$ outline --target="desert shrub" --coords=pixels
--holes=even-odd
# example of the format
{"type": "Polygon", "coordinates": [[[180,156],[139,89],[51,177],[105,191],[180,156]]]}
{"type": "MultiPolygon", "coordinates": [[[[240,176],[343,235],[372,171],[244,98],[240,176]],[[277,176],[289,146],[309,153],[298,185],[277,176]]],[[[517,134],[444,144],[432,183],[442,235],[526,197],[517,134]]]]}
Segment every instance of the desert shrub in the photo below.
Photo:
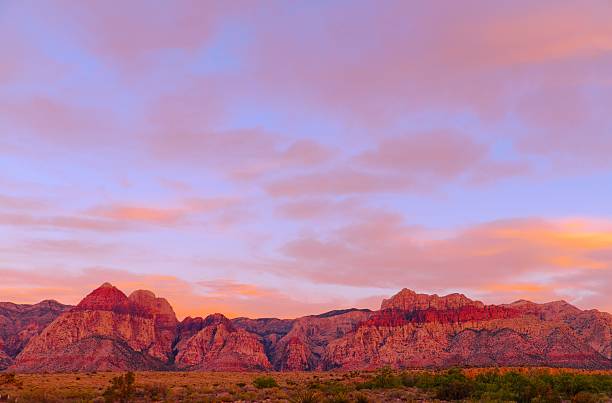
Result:
{"type": "Polygon", "coordinates": [[[253,380],[253,384],[256,388],[260,389],[277,387],[279,385],[278,384],[274,378],[270,376],[261,376],[259,377],[258,377],[253,380]]]}
{"type": "Polygon", "coordinates": [[[359,394],[355,396],[355,402],[358,403],[369,403],[369,399],[363,394],[359,394]]]}
{"type": "Polygon", "coordinates": [[[241,388],[244,388],[246,385],[247,384],[243,382],[239,382],[235,385],[241,388]]]}
{"type": "Polygon", "coordinates": [[[164,400],[168,398],[170,394],[170,390],[168,386],[160,383],[157,384],[147,385],[146,384],[143,388],[144,395],[151,400],[155,401],[160,400],[164,400]]]}
{"type": "Polygon", "coordinates": [[[42,403],[55,403],[61,401],[50,395],[45,391],[41,390],[28,390],[22,393],[18,399],[15,399],[15,401],[20,401],[42,403]]]}
{"type": "Polygon", "coordinates": [[[292,397],[290,401],[293,403],[315,403],[320,402],[320,398],[317,392],[307,389],[306,390],[302,390],[297,393],[292,397]]]}
{"type": "Polygon", "coordinates": [[[383,389],[396,388],[402,386],[402,378],[394,374],[392,370],[388,366],[379,370],[373,378],[367,381],[357,385],[357,389],[383,389]]]}
{"type": "Polygon", "coordinates": [[[318,390],[322,395],[329,396],[342,396],[347,394],[352,388],[347,385],[343,383],[332,380],[320,382],[310,382],[308,385],[308,389],[313,390],[318,390]]]}
{"type": "Polygon", "coordinates": [[[113,402],[126,403],[132,401],[135,390],[134,384],[135,380],[135,375],[132,371],[111,379],[111,385],[104,391],[103,396],[107,403],[115,403],[113,402]]]}
{"type": "Polygon", "coordinates": [[[4,374],[0,374],[0,385],[17,385],[21,383],[17,380],[15,373],[2,373],[4,374]]]}
{"type": "Polygon", "coordinates": [[[326,396],[324,402],[329,403],[350,403],[350,401],[348,397],[345,393],[340,393],[336,394],[333,394],[329,396],[326,396]]]}
{"type": "Polygon", "coordinates": [[[473,387],[472,381],[468,379],[460,369],[451,369],[436,378],[436,397],[443,400],[462,400],[471,396],[473,387]]]}
{"type": "Polygon", "coordinates": [[[596,403],[604,400],[598,395],[590,392],[582,391],[576,394],[572,399],[572,403],[596,403]]]}
{"type": "Polygon", "coordinates": [[[386,368],[379,371],[370,379],[355,385],[357,389],[389,389],[405,387],[414,387],[427,392],[439,399],[444,400],[514,401],[521,403],[526,402],[545,402],[554,403],[562,400],[593,401],[587,399],[600,399],[604,396],[612,396],[612,376],[608,375],[578,373],[565,371],[555,372],[548,370],[536,370],[508,371],[503,373],[496,369],[483,371],[474,376],[468,376],[462,369],[452,369],[445,371],[434,372],[430,371],[407,371],[396,373],[386,368]]]}

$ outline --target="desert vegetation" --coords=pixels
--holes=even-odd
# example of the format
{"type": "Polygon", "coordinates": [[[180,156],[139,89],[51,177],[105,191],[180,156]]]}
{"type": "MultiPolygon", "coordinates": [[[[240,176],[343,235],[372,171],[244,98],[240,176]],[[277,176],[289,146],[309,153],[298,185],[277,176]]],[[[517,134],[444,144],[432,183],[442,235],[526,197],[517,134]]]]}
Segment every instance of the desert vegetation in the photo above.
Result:
{"type": "Polygon", "coordinates": [[[338,403],[347,402],[371,402],[430,401],[446,401],[591,402],[608,401],[612,396],[612,372],[547,369],[506,368],[494,369],[452,369],[436,371],[420,370],[397,371],[386,368],[376,371],[255,373],[225,372],[153,372],[123,373],[101,372],[49,374],[0,374],[0,401],[23,402],[179,402],[293,402],[297,403],[320,402],[338,403]]]}

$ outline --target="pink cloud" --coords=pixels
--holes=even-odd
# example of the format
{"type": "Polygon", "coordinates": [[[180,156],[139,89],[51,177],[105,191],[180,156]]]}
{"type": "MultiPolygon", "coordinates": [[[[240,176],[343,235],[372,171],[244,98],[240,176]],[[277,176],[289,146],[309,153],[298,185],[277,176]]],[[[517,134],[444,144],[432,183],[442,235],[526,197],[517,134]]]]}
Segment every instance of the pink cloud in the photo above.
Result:
{"type": "Polygon", "coordinates": [[[439,131],[437,132],[421,133],[383,140],[378,145],[374,150],[367,151],[357,157],[357,160],[368,167],[403,172],[407,175],[418,175],[450,177],[456,177],[466,172],[483,161],[488,157],[488,150],[486,146],[475,142],[472,138],[464,134],[452,131],[439,131]]]}
{"type": "Polygon", "coordinates": [[[4,209],[17,210],[31,210],[40,209],[49,206],[47,202],[43,200],[35,198],[14,196],[2,194],[0,194],[0,208],[4,209]]]}
{"type": "Polygon", "coordinates": [[[42,96],[36,96],[22,101],[9,101],[0,99],[0,115],[8,122],[19,128],[27,130],[31,135],[52,143],[59,142],[63,145],[87,145],[104,143],[107,139],[99,134],[103,131],[110,129],[110,121],[99,111],[78,106],[72,106],[62,101],[42,96]]]}
{"type": "Polygon", "coordinates": [[[293,317],[320,312],[337,308],[339,300],[332,300],[325,303],[309,303],[299,299],[295,299],[275,289],[221,279],[192,283],[173,276],[148,273],[144,274],[109,268],[89,268],[78,272],[69,272],[57,269],[37,272],[6,269],[0,269],[3,281],[0,285],[0,300],[22,303],[35,303],[45,299],[55,299],[66,304],[76,304],[87,294],[104,282],[110,282],[128,294],[137,289],[147,289],[153,291],[157,296],[166,298],[170,302],[179,318],[190,316],[205,316],[211,313],[220,312],[230,317],[246,316],[255,317],[293,317]]]}
{"type": "Polygon", "coordinates": [[[192,197],[175,203],[171,206],[162,206],[142,204],[130,204],[114,203],[106,205],[101,205],[87,210],[86,214],[93,217],[98,217],[118,222],[166,225],[171,225],[186,224],[193,218],[198,215],[215,215],[229,210],[233,211],[241,202],[240,198],[218,196],[220,197],[192,197]]]}
{"type": "Polygon", "coordinates": [[[10,213],[0,213],[0,225],[8,226],[29,227],[36,227],[54,230],[74,230],[97,231],[107,232],[110,231],[119,231],[127,228],[126,224],[118,221],[104,220],[79,216],[59,215],[35,216],[37,215],[10,213]]]}
{"type": "Polygon", "coordinates": [[[168,209],[140,206],[114,205],[115,206],[100,207],[90,210],[90,214],[118,221],[127,221],[144,222],[162,224],[175,224],[184,216],[184,212],[180,209],[168,209]]]}
{"type": "MultiPolygon", "coordinates": [[[[608,23],[610,12],[604,3],[583,6],[552,3],[530,4],[529,10],[520,2],[504,6],[475,1],[467,4],[448,4],[443,7],[423,3],[416,5],[398,1],[379,8],[365,2],[352,8],[352,18],[347,18],[343,7],[333,8],[321,16],[318,12],[311,15],[300,14],[299,18],[273,19],[261,29],[257,44],[252,48],[252,57],[259,64],[258,77],[268,85],[295,93],[301,91],[316,102],[351,114],[352,119],[371,121],[400,112],[408,107],[443,106],[462,109],[469,105],[479,114],[500,116],[509,105],[516,85],[528,85],[530,80],[542,81],[561,78],[571,61],[602,56],[612,47],[612,32],[608,23]],[[318,21],[321,28],[317,38],[304,34],[304,24],[311,22],[309,17],[318,21]],[[465,14],[466,6],[474,12],[465,14]]],[[[580,78],[580,71],[573,71],[572,79],[580,78]]]]}
{"type": "Polygon", "coordinates": [[[273,197],[289,197],[327,195],[358,194],[395,192],[418,188],[414,181],[409,177],[396,174],[392,175],[374,173],[349,169],[334,170],[293,176],[273,181],[266,185],[266,191],[273,197]]]}
{"type": "Polygon", "coordinates": [[[335,216],[346,216],[354,214],[359,214],[363,209],[356,200],[351,199],[340,201],[335,201],[324,198],[306,198],[308,199],[293,200],[283,203],[277,208],[277,213],[281,216],[287,218],[301,220],[306,220],[320,218],[329,218],[335,216]]]}
{"type": "Polygon", "coordinates": [[[244,129],[224,132],[173,132],[169,131],[154,136],[151,142],[152,151],[157,157],[191,166],[200,166],[221,172],[235,180],[248,180],[283,169],[315,166],[328,160],[332,155],[332,151],[326,147],[311,140],[305,139],[292,140],[260,129],[244,129]]]}
{"type": "Polygon", "coordinates": [[[504,295],[527,296],[540,300],[553,294],[556,288],[559,295],[574,300],[579,298],[563,288],[576,288],[601,293],[601,288],[590,286],[586,280],[572,287],[571,280],[579,274],[594,284],[608,277],[612,269],[612,224],[603,222],[596,225],[584,220],[554,221],[539,219],[510,220],[487,223],[460,230],[442,237],[429,233],[425,229],[406,226],[400,216],[380,215],[366,218],[337,230],[316,236],[303,236],[288,242],[281,250],[286,259],[275,262],[275,268],[281,273],[304,277],[317,282],[361,286],[397,287],[404,286],[429,290],[468,290],[472,293],[481,293],[495,300],[494,291],[506,286],[504,295]]]}
{"type": "Polygon", "coordinates": [[[75,0],[63,0],[47,12],[56,17],[58,24],[71,27],[79,34],[77,40],[100,58],[124,69],[141,69],[148,66],[156,52],[165,50],[193,52],[210,42],[218,27],[220,17],[241,9],[246,13],[249,5],[243,2],[221,3],[204,3],[192,0],[180,0],[171,5],[137,0],[118,7],[105,1],[92,1],[86,6],[75,0]]]}

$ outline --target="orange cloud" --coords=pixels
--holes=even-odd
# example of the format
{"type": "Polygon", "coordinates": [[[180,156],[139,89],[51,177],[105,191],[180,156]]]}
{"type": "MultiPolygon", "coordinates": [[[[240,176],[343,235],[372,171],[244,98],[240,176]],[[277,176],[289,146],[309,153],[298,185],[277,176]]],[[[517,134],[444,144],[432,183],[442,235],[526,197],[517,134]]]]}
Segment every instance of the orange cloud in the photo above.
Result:
{"type": "MultiPolygon", "coordinates": [[[[404,224],[401,217],[390,215],[371,215],[341,229],[315,236],[303,236],[286,243],[281,250],[285,258],[270,264],[280,273],[303,277],[315,282],[362,286],[396,287],[400,285],[427,290],[470,290],[474,293],[489,289],[491,284],[530,284],[542,287],[542,292],[549,290],[545,295],[552,295],[555,289],[569,300],[578,299],[575,289],[590,290],[594,293],[602,293],[612,272],[612,225],[599,224],[597,228],[587,224],[576,226],[563,221],[537,219],[509,220],[482,224],[441,237],[404,224]]],[[[537,296],[537,289],[525,287],[522,295],[537,296]]],[[[513,289],[513,295],[521,296],[521,289],[513,289]]]]}
{"type": "Polygon", "coordinates": [[[96,208],[91,210],[91,214],[119,221],[131,221],[146,222],[164,224],[168,224],[175,223],[182,218],[185,212],[180,209],[167,209],[138,206],[130,206],[117,205],[113,206],[96,208]]]}
{"type": "Polygon", "coordinates": [[[76,273],[55,269],[45,273],[4,269],[0,269],[0,274],[4,280],[0,287],[0,299],[17,303],[35,303],[45,299],[54,299],[66,304],[76,304],[87,294],[107,280],[128,294],[137,289],[147,289],[152,291],[158,296],[166,298],[173,307],[178,317],[183,318],[187,316],[204,316],[211,313],[219,312],[231,317],[245,316],[254,317],[268,317],[272,316],[286,318],[318,313],[338,308],[339,300],[331,300],[326,303],[311,303],[298,299],[294,299],[277,290],[220,279],[213,281],[197,282],[191,283],[174,276],[151,274],[141,274],[120,270],[104,268],[90,268],[76,273]]]}
{"type": "Polygon", "coordinates": [[[91,218],[76,216],[50,215],[52,216],[38,216],[26,214],[18,214],[0,213],[0,225],[8,226],[31,227],[36,227],[50,229],[64,229],[108,232],[109,231],[119,231],[127,228],[126,224],[116,221],[95,219],[91,218]]]}

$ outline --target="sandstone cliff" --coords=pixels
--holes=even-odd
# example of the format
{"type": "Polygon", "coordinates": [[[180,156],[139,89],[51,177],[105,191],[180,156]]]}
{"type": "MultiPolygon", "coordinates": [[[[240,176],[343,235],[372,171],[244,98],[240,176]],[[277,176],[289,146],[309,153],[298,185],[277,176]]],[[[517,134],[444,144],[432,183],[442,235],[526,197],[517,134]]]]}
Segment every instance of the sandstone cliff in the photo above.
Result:
{"type": "Polygon", "coordinates": [[[135,290],[129,297],[107,282],[87,296],[74,309],[49,301],[30,306],[0,304],[0,367],[18,371],[154,370],[164,369],[235,371],[254,370],[284,370],[372,369],[387,365],[400,368],[463,366],[541,366],[612,369],[612,315],[594,310],[583,311],[563,301],[540,304],[522,300],[502,305],[486,305],[458,293],[445,296],[418,294],[406,288],[383,302],[379,311],[347,309],[293,319],[264,318],[260,319],[238,318],[231,320],[220,314],[185,319],[179,323],[170,304],[149,291],[135,290]]]}
{"type": "Polygon", "coordinates": [[[172,345],[176,328],[176,317],[167,302],[156,299],[154,295],[143,296],[139,291],[131,299],[110,284],[105,283],[82,300],[75,308],[61,315],[38,335],[34,337],[17,357],[11,369],[18,371],[54,371],[123,369],[161,369],[172,355],[172,345]],[[173,320],[174,326],[168,326],[173,320]]]}
{"type": "Polygon", "coordinates": [[[224,371],[261,370],[271,369],[271,365],[265,353],[263,344],[258,336],[243,329],[236,329],[228,319],[220,314],[213,314],[201,321],[193,319],[189,320],[191,332],[197,328],[193,323],[197,323],[202,327],[190,338],[190,332],[182,333],[189,338],[179,341],[177,348],[176,365],[178,369],[224,371]]]}
{"type": "Polygon", "coordinates": [[[325,369],[340,368],[346,369],[373,368],[387,365],[404,368],[416,367],[479,366],[543,366],[589,368],[610,368],[610,327],[605,314],[584,312],[564,302],[558,302],[540,305],[525,301],[499,306],[492,305],[488,306],[459,294],[442,297],[417,294],[409,290],[402,290],[399,294],[383,302],[381,310],[357,327],[355,331],[330,343],[323,360],[325,369]]]}
{"type": "Polygon", "coordinates": [[[50,323],[62,313],[72,308],[71,306],[61,304],[55,301],[48,300],[35,304],[16,304],[4,302],[0,304],[0,370],[5,369],[30,340],[34,336],[38,334],[50,323]]]}

